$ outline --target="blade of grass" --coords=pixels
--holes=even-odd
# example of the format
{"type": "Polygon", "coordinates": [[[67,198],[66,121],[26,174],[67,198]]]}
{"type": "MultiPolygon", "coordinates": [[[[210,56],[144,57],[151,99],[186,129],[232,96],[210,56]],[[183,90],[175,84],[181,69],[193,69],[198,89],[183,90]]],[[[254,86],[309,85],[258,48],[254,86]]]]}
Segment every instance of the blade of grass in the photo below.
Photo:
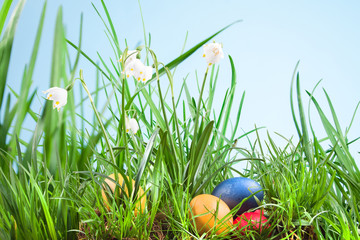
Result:
{"type": "Polygon", "coordinates": [[[293,87],[295,80],[295,78],[300,61],[298,61],[294,69],[291,82],[290,93],[290,103],[292,115],[295,126],[299,136],[301,136],[301,134],[299,126],[295,113],[295,109],[293,99],[293,91],[294,87],[293,87]]]}
{"type": "MultiPolygon", "coordinates": [[[[29,64],[24,73],[24,76],[21,85],[20,95],[19,95],[17,108],[16,119],[14,128],[13,133],[16,135],[20,136],[20,132],[27,113],[29,112],[29,107],[35,94],[30,98],[31,102],[28,102],[28,97],[30,89],[32,82],[32,78],[34,70],[40,43],[41,36],[44,22],[46,9],[46,3],[45,1],[42,11],[34,44],[32,53],[30,59],[29,64]]],[[[14,138],[10,140],[10,146],[14,146],[15,140],[14,138]]]]}
{"type": "Polygon", "coordinates": [[[5,23],[6,18],[8,14],[10,8],[13,1],[14,0],[5,0],[2,5],[0,12],[0,35],[1,37],[2,30],[5,23]]]}
{"type": "MultiPolygon", "coordinates": [[[[43,112],[42,117],[45,121],[44,132],[44,151],[43,160],[49,168],[50,172],[55,176],[57,173],[56,150],[62,143],[60,142],[61,134],[60,132],[64,132],[64,128],[61,128],[62,124],[62,117],[59,113],[52,110],[51,102],[47,101],[44,108],[43,112]]],[[[65,39],[63,26],[62,19],[62,7],[59,7],[56,18],[54,38],[53,46],[51,75],[50,86],[61,86],[61,79],[66,76],[63,76],[63,71],[65,60],[65,39]]],[[[66,151],[63,148],[62,151],[66,151]]]]}
{"type": "MultiPolygon", "coordinates": [[[[225,136],[226,134],[227,127],[229,123],[230,115],[231,110],[232,112],[232,106],[235,93],[236,89],[236,72],[233,60],[231,56],[229,54],[229,59],[231,67],[231,71],[232,75],[231,80],[231,85],[229,93],[227,100],[227,104],[224,117],[225,116],[222,127],[221,133],[225,136]]],[[[218,146],[222,146],[224,142],[224,138],[220,138],[218,144],[218,146]]]]}
{"type": "MultiPolygon", "coordinates": [[[[16,6],[10,18],[6,29],[3,35],[3,37],[0,43],[0,108],[1,110],[3,99],[3,97],[5,89],[8,70],[10,59],[14,37],[17,26],[18,21],[24,5],[26,1],[24,0],[20,0],[16,6]]],[[[1,17],[5,17],[5,15],[1,15],[1,17]]],[[[5,9],[4,12],[5,14],[5,9]]]]}
{"type": "Polygon", "coordinates": [[[306,117],[304,111],[301,95],[300,90],[301,90],[300,85],[300,80],[299,73],[297,73],[296,82],[296,87],[298,104],[298,108],[300,117],[301,129],[302,130],[299,136],[300,140],[301,138],[302,146],[304,147],[305,153],[306,158],[309,163],[311,168],[315,171],[314,167],[315,165],[313,155],[310,147],[310,143],[308,133],[306,121],[306,117]]]}
{"type": "Polygon", "coordinates": [[[140,185],[140,181],[143,174],[146,166],[147,164],[150,160],[151,153],[155,143],[156,137],[159,131],[159,129],[156,129],[151,136],[148,142],[146,147],[141,161],[138,170],[135,180],[135,189],[134,193],[136,194],[138,190],[140,185]]]}

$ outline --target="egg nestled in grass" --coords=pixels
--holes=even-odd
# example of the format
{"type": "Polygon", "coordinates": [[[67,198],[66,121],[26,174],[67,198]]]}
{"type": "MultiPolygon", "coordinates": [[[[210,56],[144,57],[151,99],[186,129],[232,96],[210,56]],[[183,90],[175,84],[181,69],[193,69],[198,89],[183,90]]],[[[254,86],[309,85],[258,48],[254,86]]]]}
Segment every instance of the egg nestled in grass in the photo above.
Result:
{"type": "Polygon", "coordinates": [[[192,199],[190,203],[190,216],[191,222],[196,229],[199,234],[207,233],[214,230],[217,235],[224,233],[226,236],[226,232],[230,230],[233,224],[233,217],[229,214],[230,210],[226,203],[217,197],[209,194],[201,194],[192,199]]]}
{"type": "MultiPolygon", "coordinates": [[[[108,199],[107,194],[114,194],[116,186],[115,181],[115,174],[111,174],[105,179],[105,183],[103,184],[102,195],[105,207],[109,210],[110,210],[110,204],[108,199]],[[111,190],[111,193],[107,192],[104,191],[111,190]],[[109,178],[113,179],[114,181],[110,180],[109,178]]],[[[143,213],[145,209],[146,200],[146,196],[143,189],[142,189],[140,185],[137,194],[135,205],[134,215],[137,216],[138,213],[143,213]]],[[[121,174],[118,174],[118,184],[123,187],[122,188],[127,197],[129,197],[129,192],[127,187],[121,174]]],[[[119,188],[117,192],[118,192],[117,196],[114,196],[114,199],[120,197],[121,192],[121,188],[119,188]]],[[[132,191],[134,191],[135,187],[135,182],[132,178],[132,191]]]]}
{"type": "Polygon", "coordinates": [[[217,185],[211,194],[219,198],[222,200],[228,205],[230,209],[232,209],[242,202],[245,198],[251,197],[245,201],[235,215],[238,216],[252,208],[258,207],[258,203],[255,198],[256,197],[258,201],[262,201],[264,196],[261,186],[255,181],[249,178],[239,177],[234,177],[236,178],[231,178],[224,181],[217,185]],[[253,193],[257,193],[254,196],[250,197],[253,193]]]}
{"type": "Polygon", "coordinates": [[[238,217],[234,220],[234,225],[238,224],[237,229],[241,231],[244,236],[246,231],[255,231],[260,233],[263,231],[262,230],[270,228],[270,224],[268,222],[267,224],[267,219],[264,215],[262,210],[257,210],[253,212],[248,212],[244,213],[238,217]]]}

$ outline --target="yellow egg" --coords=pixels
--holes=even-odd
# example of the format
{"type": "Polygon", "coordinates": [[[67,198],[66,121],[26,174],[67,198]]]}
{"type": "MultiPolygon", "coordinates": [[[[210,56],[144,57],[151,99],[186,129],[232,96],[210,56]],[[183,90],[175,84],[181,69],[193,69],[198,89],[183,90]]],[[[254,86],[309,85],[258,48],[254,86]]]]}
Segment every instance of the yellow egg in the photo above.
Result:
{"type": "Polygon", "coordinates": [[[229,208],[226,203],[217,197],[209,194],[201,194],[192,199],[190,203],[190,218],[195,218],[190,221],[194,224],[199,234],[207,233],[215,228],[216,230],[216,234],[218,235],[222,233],[226,234],[227,231],[230,230],[233,224],[233,219],[229,208]]]}
{"type": "MultiPolygon", "coordinates": [[[[136,217],[139,212],[143,213],[145,209],[146,197],[146,196],[143,189],[142,189],[140,185],[139,188],[136,201],[134,214],[136,217]]],[[[118,174],[118,182],[120,186],[123,186],[123,188],[127,197],[129,197],[129,195],[127,187],[121,174],[118,174]]],[[[109,202],[104,189],[108,189],[106,185],[104,184],[103,183],[102,195],[102,199],[103,197],[105,207],[109,210],[110,210],[109,202]]],[[[113,193],[115,192],[115,188],[116,186],[115,182],[111,181],[110,179],[106,178],[105,181],[113,193]]],[[[135,186],[135,182],[132,178],[132,188],[134,191],[135,186]]],[[[116,175],[112,174],[108,176],[108,177],[115,180],[115,176],[116,175]]],[[[119,189],[119,193],[121,191],[120,187],[119,189]]]]}

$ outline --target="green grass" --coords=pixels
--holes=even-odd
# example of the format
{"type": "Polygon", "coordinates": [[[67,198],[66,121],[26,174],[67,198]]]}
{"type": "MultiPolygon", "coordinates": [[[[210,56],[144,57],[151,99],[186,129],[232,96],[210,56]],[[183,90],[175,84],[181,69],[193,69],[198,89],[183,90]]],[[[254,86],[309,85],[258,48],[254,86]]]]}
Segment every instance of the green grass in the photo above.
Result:
{"type": "Polygon", "coordinates": [[[246,92],[239,94],[235,91],[237,82],[235,64],[231,56],[222,61],[230,61],[230,69],[221,69],[221,64],[199,69],[196,75],[199,93],[194,96],[190,95],[188,80],[175,75],[175,70],[191,55],[216,36],[227,29],[237,21],[221,29],[182,53],[167,64],[162,63],[150,46],[151,40],[144,28],[143,62],[154,65],[155,73],[145,85],[132,79],[125,79],[122,73],[124,63],[117,60],[130,49],[120,44],[111,16],[103,0],[101,9],[93,8],[104,25],[109,42],[113,49],[113,56],[108,64],[98,52],[98,59],[92,59],[81,49],[82,39],[82,17],[79,29],[80,35],[78,43],[73,43],[65,37],[61,7],[58,11],[55,26],[50,85],[69,88],[67,105],[59,112],[52,109],[51,102],[43,99],[44,105],[42,113],[38,114],[30,108],[37,90],[30,92],[38,51],[41,47],[40,40],[46,12],[46,2],[41,14],[31,56],[28,63],[24,68],[21,89],[12,89],[6,82],[12,47],[17,24],[24,2],[20,1],[9,19],[6,28],[2,31],[12,1],[5,1],[1,9],[0,28],[2,35],[0,46],[0,106],[2,114],[0,120],[0,239],[7,239],[193,239],[359,239],[359,225],[360,173],[348,146],[358,139],[348,141],[347,137],[354,119],[344,131],[328,94],[324,90],[331,116],[326,115],[317,101],[314,93],[301,90],[299,73],[295,67],[290,94],[291,109],[300,142],[277,135],[287,143],[280,147],[270,132],[267,139],[260,139],[259,128],[243,133],[238,130],[246,92]],[[189,204],[192,198],[203,193],[211,193],[214,187],[222,181],[236,175],[249,177],[259,182],[265,191],[265,197],[259,208],[263,208],[271,226],[260,233],[250,230],[243,236],[234,227],[228,235],[215,235],[216,229],[205,235],[200,236],[192,224],[189,204]],[[117,185],[116,191],[121,197],[116,199],[109,193],[110,211],[105,207],[101,192],[104,187],[104,181],[111,173],[119,173],[125,178],[125,185],[117,185]],[[222,71],[231,71],[231,83],[224,96],[220,111],[214,113],[214,97],[222,71]],[[310,118],[306,111],[303,99],[309,100],[308,108],[315,107],[326,133],[325,137],[316,136],[310,118]],[[97,68],[96,85],[94,89],[88,89],[86,76],[89,70],[78,68],[79,58],[87,60],[97,68]],[[134,210],[138,200],[136,196],[140,187],[146,191],[146,210],[135,217],[134,210]],[[37,125],[29,142],[21,139],[27,115],[37,125]],[[136,118],[143,128],[135,134],[125,132],[125,116],[136,118]],[[250,140],[248,149],[236,147],[236,142],[244,138],[250,140]],[[248,167],[241,173],[233,166],[242,161],[248,161],[248,167]],[[84,112],[93,111],[93,120],[84,119],[84,112]],[[174,81],[183,81],[180,89],[174,89],[174,81]],[[237,112],[235,121],[230,120],[230,112],[237,112]],[[135,181],[134,187],[126,176],[135,181]],[[330,148],[324,144],[327,140],[331,144],[330,148]],[[124,194],[125,188],[132,194],[124,194]],[[71,51],[77,52],[73,59],[71,51]]]}

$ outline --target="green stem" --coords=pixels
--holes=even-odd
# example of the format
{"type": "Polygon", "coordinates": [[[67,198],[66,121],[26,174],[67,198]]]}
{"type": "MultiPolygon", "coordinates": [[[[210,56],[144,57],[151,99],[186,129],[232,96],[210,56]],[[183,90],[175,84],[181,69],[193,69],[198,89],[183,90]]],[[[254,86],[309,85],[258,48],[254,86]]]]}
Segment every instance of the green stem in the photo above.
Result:
{"type": "MultiPolygon", "coordinates": [[[[127,160],[128,160],[127,155],[128,157],[129,150],[127,142],[126,131],[126,127],[125,120],[126,116],[125,109],[125,78],[123,78],[122,81],[122,103],[121,107],[122,111],[122,118],[121,120],[123,128],[123,136],[125,148],[124,159],[127,160]]],[[[131,166],[131,165],[130,161],[129,159],[127,166],[128,165],[129,170],[131,166]]]]}
{"type": "Polygon", "coordinates": [[[85,82],[83,78],[83,72],[81,68],[80,70],[80,80],[83,86],[89,97],[89,99],[90,101],[96,116],[101,128],[104,135],[107,146],[110,153],[110,156],[114,164],[115,166],[116,164],[116,163],[112,147],[105,128],[101,120],[101,118],[97,110],[96,109],[94,102],[89,91],[85,82]]]}

